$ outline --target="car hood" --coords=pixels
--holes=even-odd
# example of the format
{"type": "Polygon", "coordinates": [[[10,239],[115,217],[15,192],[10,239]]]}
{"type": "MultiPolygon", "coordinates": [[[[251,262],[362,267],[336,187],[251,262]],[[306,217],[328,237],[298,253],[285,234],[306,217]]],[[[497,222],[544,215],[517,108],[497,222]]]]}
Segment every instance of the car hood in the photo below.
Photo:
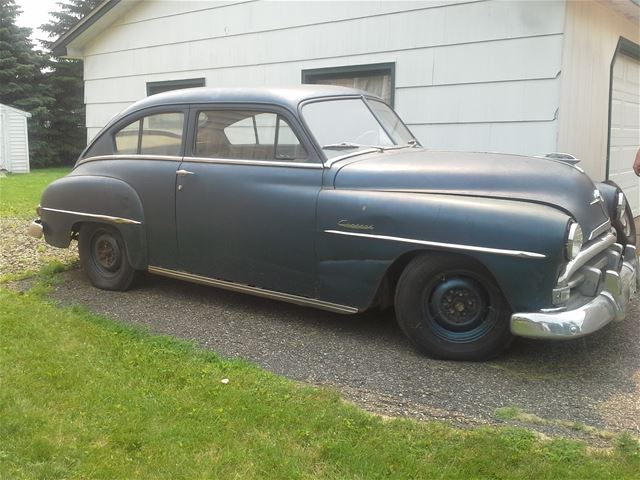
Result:
{"type": "Polygon", "coordinates": [[[594,202],[595,186],[589,177],[577,168],[557,160],[542,158],[490,153],[452,152],[429,151],[422,149],[402,149],[352,158],[339,166],[334,182],[336,189],[361,189],[381,191],[395,191],[476,196],[527,201],[548,205],[561,210],[574,217],[582,227],[585,239],[608,219],[603,202],[594,202]]]}

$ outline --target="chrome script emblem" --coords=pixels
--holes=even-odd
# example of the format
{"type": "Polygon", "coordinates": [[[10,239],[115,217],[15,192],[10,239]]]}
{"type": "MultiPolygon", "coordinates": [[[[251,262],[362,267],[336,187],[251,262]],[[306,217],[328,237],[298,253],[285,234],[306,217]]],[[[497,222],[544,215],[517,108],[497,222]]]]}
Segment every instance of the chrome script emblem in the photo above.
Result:
{"type": "Polygon", "coordinates": [[[341,220],[338,222],[338,226],[348,229],[357,230],[374,230],[374,226],[373,225],[365,224],[358,224],[352,223],[347,220],[341,220]]]}

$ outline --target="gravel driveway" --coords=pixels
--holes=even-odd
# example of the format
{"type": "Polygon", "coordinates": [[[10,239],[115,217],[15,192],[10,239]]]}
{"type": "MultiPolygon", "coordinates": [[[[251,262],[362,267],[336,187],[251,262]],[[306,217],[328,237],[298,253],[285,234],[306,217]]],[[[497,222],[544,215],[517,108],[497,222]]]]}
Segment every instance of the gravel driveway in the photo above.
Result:
{"type": "Polygon", "coordinates": [[[501,422],[496,418],[496,408],[515,407],[538,416],[528,426],[543,432],[584,438],[596,442],[608,432],[626,431],[640,437],[640,314],[637,299],[626,321],[613,324],[585,339],[562,342],[547,342],[518,339],[507,353],[497,360],[481,363],[435,361],[417,354],[402,335],[390,312],[375,312],[349,316],[334,314],[154,276],[146,275],[134,290],[124,293],[101,291],[91,287],[80,272],[76,270],[62,274],[62,280],[52,296],[63,304],[81,303],[94,311],[128,323],[147,326],[153,331],[192,340],[225,356],[246,358],[273,372],[296,380],[334,387],[347,399],[378,413],[450,420],[463,425],[501,422]]]}
{"type": "Polygon", "coordinates": [[[5,217],[0,219],[0,275],[22,273],[26,271],[38,271],[42,265],[54,260],[64,263],[69,263],[78,259],[77,242],[72,242],[69,249],[62,249],[53,247],[47,244],[43,240],[30,237],[27,233],[27,229],[32,219],[5,217]]]}

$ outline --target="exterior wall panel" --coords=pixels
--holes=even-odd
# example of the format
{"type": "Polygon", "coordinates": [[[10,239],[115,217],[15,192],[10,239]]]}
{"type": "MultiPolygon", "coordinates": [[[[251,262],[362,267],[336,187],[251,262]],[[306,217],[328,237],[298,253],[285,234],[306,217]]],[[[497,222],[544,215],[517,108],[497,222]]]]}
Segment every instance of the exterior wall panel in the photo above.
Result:
{"type": "Polygon", "coordinates": [[[141,2],[84,47],[88,137],[92,137],[115,113],[146,94],[146,82],[204,77],[208,86],[300,84],[303,69],[395,62],[396,107],[425,145],[453,149],[488,150],[535,154],[553,150],[556,136],[562,42],[565,9],[563,2],[444,1],[432,2],[290,2],[149,2],[141,2]],[[502,137],[502,132],[517,132],[514,137],[502,137]]]}
{"type": "Polygon", "coordinates": [[[427,148],[438,150],[453,150],[499,152],[514,152],[522,154],[529,152],[546,152],[553,151],[555,147],[555,135],[557,131],[557,121],[550,122],[514,122],[471,124],[446,124],[414,125],[409,127],[427,148]]]}
{"type": "Polygon", "coordinates": [[[561,84],[561,99],[559,115],[558,150],[572,154],[582,160],[581,165],[594,180],[605,180],[606,170],[610,76],[611,65],[619,38],[623,36],[636,43],[640,43],[640,29],[637,24],[599,3],[578,1],[568,1],[567,6],[567,20],[563,54],[563,62],[561,84]]]}

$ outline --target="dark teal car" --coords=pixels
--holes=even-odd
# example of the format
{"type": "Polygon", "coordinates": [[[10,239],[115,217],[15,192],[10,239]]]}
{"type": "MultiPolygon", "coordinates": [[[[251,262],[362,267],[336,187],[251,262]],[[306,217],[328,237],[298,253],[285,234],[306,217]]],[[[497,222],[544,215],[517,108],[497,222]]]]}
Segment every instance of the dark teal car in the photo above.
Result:
{"type": "Polygon", "coordinates": [[[82,268],[95,287],[125,291],[142,271],[348,314],[375,308],[393,307],[400,327],[421,351],[435,357],[453,359],[483,359],[499,354],[515,335],[549,339],[575,338],[591,333],[615,319],[621,319],[636,288],[635,228],[624,195],[615,184],[595,183],[571,160],[482,153],[442,152],[424,149],[388,104],[359,90],[315,85],[286,88],[191,89],[154,95],[139,101],[111,120],[83,152],[71,173],[47,187],[31,232],[57,247],[67,247],[72,239],[78,240],[82,268]]]}

